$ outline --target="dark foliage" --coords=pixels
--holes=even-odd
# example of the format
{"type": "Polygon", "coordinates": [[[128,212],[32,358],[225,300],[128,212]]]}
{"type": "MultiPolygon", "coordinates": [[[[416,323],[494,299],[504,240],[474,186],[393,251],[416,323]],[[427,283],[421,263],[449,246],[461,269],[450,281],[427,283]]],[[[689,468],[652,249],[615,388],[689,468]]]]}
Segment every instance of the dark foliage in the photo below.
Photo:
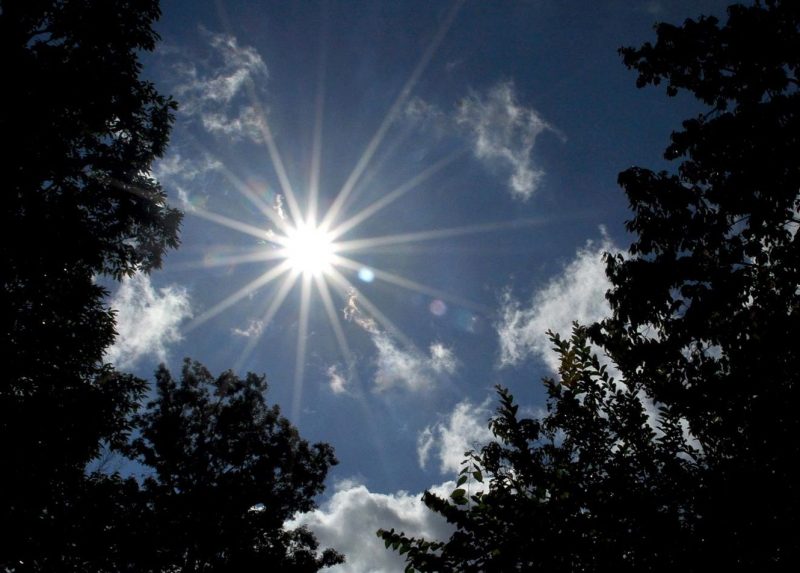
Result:
{"type": "Polygon", "coordinates": [[[0,454],[5,468],[0,476],[0,527],[3,533],[0,567],[63,569],[53,563],[69,563],[77,544],[65,524],[80,523],[76,503],[97,480],[85,480],[84,469],[103,444],[124,442],[128,428],[126,415],[143,391],[143,382],[114,372],[102,363],[103,351],[114,339],[114,317],[103,301],[106,292],[93,281],[96,275],[107,274],[115,278],[159,266],[165,248],[176,247],[180,213],[167,207],[162,189],[148,174],[152,161],[164,152],[175,104],[139,78],[139,51],[153,49],[157,37],[150,26],[160,14],[156,0],[102,1],[98,0],[3,0],[0,4],[0,62],[3,78],[0,130],[5,146],[0,158],[3,186],[0,256],[3,313],[0,345],[8,358],[0,387],[0,454]]]}
{"type": "Polygon", "coordinates": [[[134,421],[139,435],[126,450],[145,467],[149,475],[144,481],[142,495],[147,507],[143,520],[136,571],[281,571],[312,572],[344,560],[330,548],[317,556],[318,543],[312,534],[303,528],[288,531],[283,525],[297,513],[314,509],[313,498],[322,491],[327,470],[337,462],[328,444],[307,444],[276,406],[268,406],[264,399],[267,388],[264,378],[249,373],[243,380],[228,371],[215,379],[202,365],[186,360],[179,384],[163,366],[156,374],[156,397],[134,421]]]}
{"type": "Polygon", "coordinates": [[[595,337],[622,367],[628,381],[643,388],[674,415],[684,419],[703,450],[703,471],[692,501],[693,530],[707,555],[718,553],[717,566],[725,569],[766,570],[798,562],[798,504],[799,416],[800,265],[800,195],[800,5],[796,2],[767,2],[763,5],[730,7],[728,23],[721,27],[712,17],[688,22],[682,27],[658,26],[658,42],[622,52],[626,64],[639,72],[639,85],[666,83],[668,95],[684,89],[711,107],[706,113],[684,122],[664,155],[681,163],[674,175],[635,168],[621,173],[619,179],[635,215],[626,227],[639,238],[631,247],[631,260],[609,259],[607,272],[615,288],[609,294],[614,316],[596,329],[595,337]]]}
{"type": "Polygon", "coordinates": [[[114,371],[102,362],[105,349],[114,341],[114,317],[104,300],[108,293],[94,282],[99,274],[117,279],[158,267],[166,250],[177,246],[181,214],[167,205],[163,189],[149,174],[152,162],[164,153],[176,104],[140,78],[139,53],[153,49],[158,38],[151,26],[160,14],[157,0],[0,0],[0,60],[5,78],[0,113],[0,132],[6,144],[0,160],[4,183],[0,253],[3,285],[2,349],[8,358],[0,390],[0,570],[17,572],[70,571],[243,571],[270,570],[310,572],[343,559],[332,550],[317,553],[317,541],[307,529],[285,530],[283,524],[297,512],[310,509],[335,458],[329,445],[308,445],[276,408],[264,404],[265,380],[251,374],[243,381],[229,372],[216,379],[197,363],[186,364],[180,385],[163,369],[157,373],[157,397],[141,415],[135,415],[148,383],[114,371]],[[86,469],[102,450],[124,452],[138,460],[149,477],[143,481],[86,469]]]}
{"type": "Polygon", "coordinates": [[[665,84],[669,96],[687,90],[709,107],[705,113],[688,120],[673,136],[664,156],[680,163],[673,174],[632,167],[619,175],[634,214],[626,228],[637,236],[627,256],[607,258],[612,317],[586,330],[577,328],[570,342],[552,339],[561,357],[560,381],[546,381],[549,413],[541,420],[519,419],[510,395],[501,389],[501,405],[491,427],[499,441],[470,456],[458,487],[449,501],[427,494],[424,502],[458,527],[446,543],[412,539],[395,532],[379,532],[388,545],[408,555],[409,570],[436,571],[554,570],[559,571],[795,571],[800,565],[798,474],[798,388],[800,324],[800,161],[800,3],[767,1],[750,6],[730,6],[724,25],[712,17],[686,21],[682,26],[660,24],[656,43],[621,50],[626,65],[639,72],[638,86],[665,84]],[[619,368],[621,379],[612,383],[588,348],[587,339],[597,344],[619,368]],[[657,409],[656,429],[647,420],[642,400],[652,401],[657,409]]]}
{"type": "Polygon", "coordinates": [[[410,538],[394,531],[378,532],[388,545],[408,555],[408,571],[471,572],[541,571],[633,571],[672,570],[687,559],[694,542],[683,520],[685,494],[696,475],[696,450],[685,440],[680,421],[663,415],[658,434],[649,424],[648,413],[638,391],[611,378],[590,349],[585,329],[576,326],[572,339],[551,338],[561,358],[560,380],[546,379],[548,414],[540,419],[518,418],[518,407],[507,390],[499,387],[500,407],[490,426],[497,440],[478,452],[469,453],[449,501],[426,492],[423,502],[458,528],[446,543],[410,538]]]}

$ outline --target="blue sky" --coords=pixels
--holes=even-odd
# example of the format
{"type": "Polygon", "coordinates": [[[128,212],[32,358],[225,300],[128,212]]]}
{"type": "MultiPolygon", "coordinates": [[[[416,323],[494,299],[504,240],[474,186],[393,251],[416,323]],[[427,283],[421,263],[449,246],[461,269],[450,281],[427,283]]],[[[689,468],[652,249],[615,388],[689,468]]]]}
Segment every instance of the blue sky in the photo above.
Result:
{"type": "Polygon", "coordinates": [[[165,0],[158,29],[163,41],[145,60],[144,75],[181,103],[167,156],[152,169],[175,204],[186,210],[181,249],[168,255],[162,271],[128,280],[112,293],[121,335],[107,357],[120,367],[149,378],[161,360],[177,371],[184,355],[200,360],[212,370],[266,373],[271,396],[309,440],[331,442],[339,459],[318,512],[297,517],[349,558],[339,571],[389,571],[401,569],[373,533],[379,527],[400,527],[411,533],[446,535],[447,527],[419,506],[419,493],[427,488],[445,488],[456,472],[463,451],[487,438],[486,422],[494,408],[493,385],[507,385],[532,416],[543,406],[540,378],[552,374],[555,362],[544,333],[548,328],[567,333],[572,321],[592,322],[605,314],[602,252],[623,249],[631,242],[624,230],[626,199],[616,185],[617,172],[632,165],[667,168],[661,156],[671,130],[697,110],[692,101],[665,97],[662,90],[636,90],[634,75],[622,66],[616,48],[653,39],[652,23],[723,11],[723,2],[277,2],[188,2],[165,0]],[[322,255],[313,252],[305,273],[288,253],[297,245],[287,239],[312,216],[316,196],[316,223],[338,236],[322,255]]]}

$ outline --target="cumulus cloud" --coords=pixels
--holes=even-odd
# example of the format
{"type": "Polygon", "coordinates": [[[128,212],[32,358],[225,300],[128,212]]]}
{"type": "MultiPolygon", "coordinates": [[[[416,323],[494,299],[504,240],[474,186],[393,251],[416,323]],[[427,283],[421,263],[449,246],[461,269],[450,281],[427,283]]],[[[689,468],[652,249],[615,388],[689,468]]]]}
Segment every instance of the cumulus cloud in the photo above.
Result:
{"type": "MultiPolygon", "coordinates": [[[[371,492],[365,485],[350,481],[339,483],[332,497],[317,510],[299,515],[287,527],[307,526],[315,533],[322,547],[332,547],[346,555],[346,563],[328,569],[332,573],[393,573],[404,569],[404,559],[397,552],[386,549],[383,541],[376,536],[376,531],[381,528],[388,529],[394,528],[413,536],[421,536],[428,539],[447,540],[454,529],[442,517],[426,508],[421,501],[421,494],[413,494],[403,491],[387,494],[371,492]]],[[[448,482],[431,489],[434,492],[446,498],[455,487],[455,482],[448,482]]]]}
{"type": "Polygon", "coordinates": [[[502,82],[490,89],[485,95],[472,94],[460,102],[455,121],[469,131],[476,157],[490,164],[503,164],[512,171],[508,182],[513,197],[523,200],[529,199],[536,190],[543,176],[543,171],[534,164],[532,153],[537,137],[543,132],[548,130],[555,131],[531,108],[526,108],[518,102],[513,82],[502,82]]]}
{"type": "Polygon", "coordinates": [[[429,459],[434,456],[439,460],[439,471],[443,474],[459,471],[466,451],[479,448],[490,441],[493,436],[488,426],[488,421],[492,415],[489,406],[492,400],[487,398],[482,404],[476,404],[468,400],[458,403],[453,410],[444,420],[426,428],[419,434],[417,444],[417,451],[420,467],[425,469],[429,459]]]}
{"type": "Polygon", "coordinates": [[[207,39],[211,57],[186,59],[176,64],[175,69],[178,84],[172,89],[181,102],[180,112],[188,116],[198,118],[206,130],[236,139],[249,138],[259,142],[262,132],[262,113],[247,98],[247,87],[261,86],[268,77],[267,65],[253,47],[240,45],[234,36],[214,33],[203,30],[203,34],[207,39]]]}
{"type": "Polygon", "coordinates": [[[395,387],[400,387],[415,391],[432,388],[441,376],[453,374],[457,370],[458,363],[452,350],[438,342],[431,343],[427,354],[414,347],[403,347],[388,333],[380,328],[374,319],[365,315],[358,304],[356,291],[352,290],[349,294],[347,304],[343,311],[345,319],[356,324],[368,333],[377,351],[375,380],[375,390],[382,391],[395,387]]]}
{"type": "Polygon", "coordinates": [[[183,320],[191,316],[191,308],[188,294],[183,287],[172,285],[157,290],[153,288],[148,275],[138,273],[124,280],[110,301],[110,306],[116,310],[116,327],[118,334],[114,344],[107,350],[105,359],[119,368],[130,368],[145,356],[151,356],[165,361],[168,345],[181,339],[178,327],[183,320]]]}
{"type": "Polygon", "coordinates": [[[577,251],[575,258],[565,267],[562,273],[552,279],[541,289],[535,293],[529,305],[525,306],[508,291],[503,295],[499,321],[496,326],[500,345],[500,366],[515,366],[531,356],[539,357],[554,373],[558,368],[558,357],[552,350],[546,332],[551,330],[565,336],[570,336],[573,320],[587,325],[608,316],[610,310],[604,294],[611,286],[605,274],[605,264],[602,257],[605,252],[616,254],[620,251],[605,234],[600,242],[589,241],[577,251]]]}

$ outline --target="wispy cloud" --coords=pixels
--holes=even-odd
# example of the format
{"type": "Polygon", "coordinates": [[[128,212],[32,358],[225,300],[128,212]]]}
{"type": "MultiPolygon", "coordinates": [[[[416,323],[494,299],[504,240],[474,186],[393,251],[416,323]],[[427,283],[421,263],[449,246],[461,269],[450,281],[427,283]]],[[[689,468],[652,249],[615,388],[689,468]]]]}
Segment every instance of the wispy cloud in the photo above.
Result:
{"type": "Polygon", "coordinates": [[[347,393],[348,381],[346,377],[340,372],[338,366],[334,364],[329,367],[326,372],[328,379],[329,387],[334,394],[342,394],[347,393]]]}
{"type": "Polygon", "coordinates": [[[453,374],[457,368],[458,363],[452,350],[441,343],[437,342],[430,345],[429,351],[430,357],[430,366],[434,372],[453,374]]]}
{"type": "Polygon", "coordinates": [[[404,114],[407,119],[418,124],[422,129],[429,130],[433,130],[438,135],[442,135],[451,129],[453,120],[448,114],[443,111],[437,106],[418,97],[413,97],[407,103],[404,109],[404,114]]]}
{"type": "Polygon", "coordinates": [[[274,199],[273,208],[279,218],[283,221],[287,221],[287,216],[285,212],[284,205],[284,200],[282,194],[276,194],[274,199]]]}
{"type": "Polygon", "coordinates": [[[221,162],[207,154],[200,154],[193,158],[184,157],[178,152],[172,152],[166,157],[158,161],[154,167],[153,173],[154,177],[160,181],[170,181],[175,180],[192,181],[205,174],[222,169],[223,166],[221,162]]]}
{"type": "MultiPolygon", "coordinates": [[[[605,230],[601,228],[602,240],[598,243],[590,240],[578,250],[575,257],[560,274],[552,279],[541,289],[535,293],[529,306],[525,307],[507,291],[503,295],[500,320],[496,326],[500,345],[500,367],[514,366],[533,356],[544,362],[552,373],[558,373],[559,359],[546,335],[548,329],[558,333],[564,337],[570,337],[573,321],[586,325],[596,322],[610,315],[611,311],[605,296],[611,285],[605,274],[604,253],[625,254],[605,235],[605,230]]],[[[639,392],[638,397],[648,417],[648,423],[657,433],[661,433],[658,422],[658,411],[653,402],[644,392],[639,392]]],[[[599,361],[607,367],[609,375],[619,383],[622,374],[602,349],[592,344],[592,350],[598,357],[599,361]]],[[[687,439],[694,440],[687,431],[687,439]]]]}
{"type": "Polygon", "coordinates": [[[405,118],[419,125],[421,129],[432,131],[438,136],[448,133],[458,133],[468,139],[475,157],[493,169],[509,170],[508,187],[513,197],[525,201],[534,194],[544,175],[544,171],[536,165],[533,155],[538,136],[548,130],[563,140],[564,136],[541,117],[537,111],[520,103],[513,81],[498,82],[484,93],[473,92],[459,101],[452,113],[443,111],[440,107],[419,97],[410,98],[404,109],[405,118]]]}
{"type": "Polygon", "coordinates": [[[250,99],[247,87],[261,87],[268,77],[267,67],[261,56],[253,47],[240,45],[234,36],[209,32],[203,29],[201,33],[207,40],[210,56],[206,58],[184,58],[174,66],[178,84],[172,89],[181,102],[180,112],[190,117],[198,118],[205,129],[212,133],[225,135],[233,139],[247,138],[259,141],[261,137],[261,112],[250,99]]]}
{"type": "MultiPolygon", "coordinates": [[[[317,510],[299,515],[288,527],[306,526],[313,531],[323,547],[333,547],[346,555],[346,563],[328,569],[332,573],[391,573],[403,570],[405,560],[396,552],[387,550],[375,533],[379,528],[400,530],[410,535],[442,540],[447,540],[454,529],[442,517],[426,508],[421,501],[421,493],[413,494],[403,491],[387,494],[371,492],[365,485],[352,481],[338,483],[335,493],[317,510]]],[[[432,488],[433,492],[445,497],[456,487],[453,481],[432,488]]]]}
{"type": "Polygon", "coordinates": [[[258,320],[250,320],[246,328],[234,328],[230,331],[233,335],[248,338],[260,336],[265,326],[264,321],[258,320]]]}
{"type": "Polygon", "coordinates": [[[468,400],[458,403],[453,410],[444,420],[426,428],[419,434],[417,442],[417,451],[420,467],[425,469],[431,456],[435,456],[439,462],[439,469],[442,474],[457,472],[460,468],[466,451],[479,447],[489,442],[493,437],[488,425],[491,414],[489,407],[492,399],[487,399],[481,404],[476,404],[468,400]]]}
{"type": "Polygon", "coordinates": [[[166,157],[155,163],[152,176],[169,188],[174,189],[177,194],[180,208],[190,211],[197,207],[201,207],[208,201],[208,196],[201,191],[196,190],[197,186],[202,188],[206,185],[197,185],[198,180],[202,181],[204,177],[213,172],[222,170],[223,166],[221,162],[207,154],[200,154],[192,158],[183,156],[179,151],[171,151],[166,157]]]}
{"type": "Polygon", "coordinates": [[[233,140],[249,139],[255,142],[261,141],[264,126],[261,114],[254,106],[246,106],[241,108],[236,116],[223,112],[211,112],[201,115],[202,123],[206,130],[212,133],[226,136],[233,140]]]}
{"type": "Polygon", "coordinates": [[[534,109],[522,106],[518,101],[514,84],[510,82],[503,82],[494,86],[485,94],[472,94],[461,101],[458,107],[456,122],[467,129],[470,134],[476,157],[490,164],[503,164],[512,171],[508,183],[513,196],[522,200],[527,200],[534,194],[544,174],[542,170],[535,165],[532,154],[537,137],[545,131],[553,129],[534,109]]]}
{"type": "Polygon", "coordinates": [[[116,329],[118,334],[114,344],[107,350],[105,359],[119,368],[131,368],[143,357],[152,356],[159,360],[166,360],[167,346],[181,339],[178,327],[183,320],[191,316],[191,308],[188,294],[183,287],[173,285],[157,290],[153,288],[148,275],[138,273],[132,277],[124,279],[120,286],[110,301],[110,306],[116,310],[116,329]]]}
{"type": "Polygon", "coordinates": [[[431,343],[427,355],[414,347],[403,347],[388,333],[380,328],[373,319],[365,315],[358,305],[356,291],[350,291],[347,304],[343,311],[345,319],[356,324],[369,334],[373,344],[377,350],[375,379],[375,390],[382,391],[395,387],[405,388],[409,390],[418,391],[432,388],[442,376],[452,374],[457,370],[458,362],[452,350],[439,342],[431,343]]]}
{"type": "Polygon", "coordinates": [[[538,357],[555,373],[558,368],[558,356],[553,352],[546,334],[548,329],[565,336],[570,336],[573,320],[587,325],[608,316],[610,310],[604,294],[611,286],[605,274],[604,252],[617,253],[621,252],[605,234],[600,242],[589,241],[577,251],[575,258],[565,267],[562,273],[552,279],[541,289],[534,294],[529,305],[525,306],[508,291],[504,292],[500,312],[500,319],[496,326],[500,345],[500,366],[514,366],[532,356],[538,357]]]}
{"type": "Polygon", "coordinates": [[[393,387],[403,387],[410,390],[418,391],[434,387],[438,378],[444,374],[454,374],[457,365],[452,351],[437,343],[432,344],[427,355],[415,349],[404,349],[399,347],[396,342],[384,333],[373,336],[373,342],[378,352],[375,382],[376,390],[386,390],[393,387]]]}

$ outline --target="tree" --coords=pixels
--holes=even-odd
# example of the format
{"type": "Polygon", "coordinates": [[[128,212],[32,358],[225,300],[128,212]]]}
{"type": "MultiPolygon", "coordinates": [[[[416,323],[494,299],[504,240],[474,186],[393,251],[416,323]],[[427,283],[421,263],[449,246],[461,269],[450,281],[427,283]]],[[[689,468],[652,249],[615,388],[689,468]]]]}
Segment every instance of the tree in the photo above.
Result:
{"type": "Polygon", "coordinates": [[[470,456],[464,480],[449,501],[427,494],[424,502],[456,524],[457,530],[446,543],[432,543],[393,532],[379,532],[387,544],[408,554],[409,569],[448,571],[566,570],[694,570],[787,571],[800,566],[798,474],[798,389],[800,322],[800,215],[800,5],[776,0],[729,7],[725,25],[710,17],[687,21],[681,26],[658,24],[656,43],[621,50],[625,64],[639,72],[638,86],[665,84],[669,97],[685,89],[709,107],[673,134],[664,157],[680,162],[674,173],[632,168],[619,175],[634,214],[626,228],[636,236],[627,257],[607,257],[612,317],[585,330],[578,328],[569,342],[553,338],[561,358],[560,381],[547,381],[549,414],[541,420],[519,420],[509,395],[501,390],[501,407],[491,426],[499,441],[470,456]],[[595,341],[619,369],[621,379],[611,382],[586,345],[595,341]],[[489,481],[471,496],[462,487],[470,478],[489,481]],[[655,422],[645,422],[642,398],[655,404],[655,422]]]}
{"type": "Polygon", "coordinates": [[[796,233],[800,219],[800,90],[800,6],[792,2],[764,2],[749,7],[731,6],[725,27],[709,17],[680,27],[659,26],[657,43],[622,51],[626,64],[639,72],[639,85],[666,83],[668,95],[687,90],[711,108],[674,133],[665,157],[682,161],[675,175],[634,168],[620,174],[620,183],[628,195],[635,216],[626,227],[638,236],[630,260],[609,259],[608,274],[615,287],[609,296],[614,313],[593,333],[625,370],[627,377],[684,420],[703,448],[706,470],[697,495],[697,535],[704,539],[708,550],[731,558],[730,567],[766,569],[766,563],[784,564],[798,561],[798,498],[798,397],[800,282],[800,243],[796,233]],[[656,335],[645,336],[648,325],[656,335]]]}
{"type": "Polygon", "coordinates": [[[396,531],[379,531],[387,546],[407,555],[408,571],[467,572],[545,571],[672,571],[692,560],[695,541],[683,517],[686,507],[686,494],[697,474],[696,451],[686,440],[679,420],[662,414],[658,429],[652,427],[644,401],[636,388],[613,379],[588,345],[586,328],[576,326],[570,341],[550,335],[561,358],[559,380],[545,379],[548,413],[541,419],[520,419],[511,393],[499,387],[500,406],[490,425],[496,439],[479,452],[469,452],[449,500],[426,492],[423,502],[456,526],[456,531],[446,543],[410,538],[396,531]]]}
{"type": "Polygon", "coordinates": [[[167,206],[165,193],[149,174],[152,161],[164,153],[176,104],[140,78],[139,51],[153,50],[157,37],[151,26],[160,13],[157,0],[3,0],[0,6],[0,62],[4,76],[0,128],[5,143],[0,165],[4,183],[0,253],[3,317],[0,345],[9,357],[0,387],[0,452],[4,468],[0,482],[0,529],[4,532],[0,568],[38,568],[47,555],[63,564],[76,545],[63,530],[80,521],[72,504],[92,482],[86,481],[85,467],[104,443],[124,443],[128,429],[126,415],[143,391],[143,384],[132,377],[116,374],[102,362],[104,350],[114,339],[114,315],[103,300],[107,292],[95,283],[95,276],[105,274],[117,278],[158,267],[165,249],[176,247],[181,213],[167,206]]]}
{"type": "Polygon", "coordinates": [[[331,549],[317,553],[318,542],[307,529],[286,530],[283,525],[295,512],[309,510],[335,457],[327,444],[308,445],[276,408],[265,405],[265,379],[249,374],[243,381],[229,372],[215,379],[198,363],[187,363],[179,386],[163,367],[157,374],[157,396],[142,414],[136,414],[148,382],[114,371],[102,358],[114,337],[114,314],[104,301],[108,293],[94,281],[99,274],[117,279],[158,268],[167,249],[177,247],[181,213],[167,205],[165,192],[150,175],[151,163],[165,152],[176,103],[140,78],[139,52],[153,50],[158,37],[151,27],[160,14],[157,0],[0,0],[0,58],[5,80],[0,113],[0,132],[7,143],[0,163],[5,183],[1,224],[6,236],[0,247],[4,315],[1,344],[9,358],[0,389],[0,492],[0,570],[17,572],[62,571],[245,571],[270,569],[311,572],[344,559],[331,549]],[[148,475],[145,480],[86,470],[103,448],[135,457],[148,475]]]}
{"type": "Polygon", "coordinates": [[[275,571],[312,572],[343,561],[343,557],[329,548],[317,555],[318,542],[306,528],[290,530],[283,525],[296,514],[314,509],[313,498],[321,492],[328,469],[337,462],[329,444],[308,444],[286,418],[281,416],[278,406],[267,406],[264,397],[267,387],[264,378],[249,373],[243,380],[229,371],[215,378],[201,364],[186,360],[179,385],[163,365],[156,373],[156,396],[134,420],[139,435],[126,450],[147,469],[142,491],[148,509],[135,542],[141,555],[134,562],[136,571],[275,571]]]}

